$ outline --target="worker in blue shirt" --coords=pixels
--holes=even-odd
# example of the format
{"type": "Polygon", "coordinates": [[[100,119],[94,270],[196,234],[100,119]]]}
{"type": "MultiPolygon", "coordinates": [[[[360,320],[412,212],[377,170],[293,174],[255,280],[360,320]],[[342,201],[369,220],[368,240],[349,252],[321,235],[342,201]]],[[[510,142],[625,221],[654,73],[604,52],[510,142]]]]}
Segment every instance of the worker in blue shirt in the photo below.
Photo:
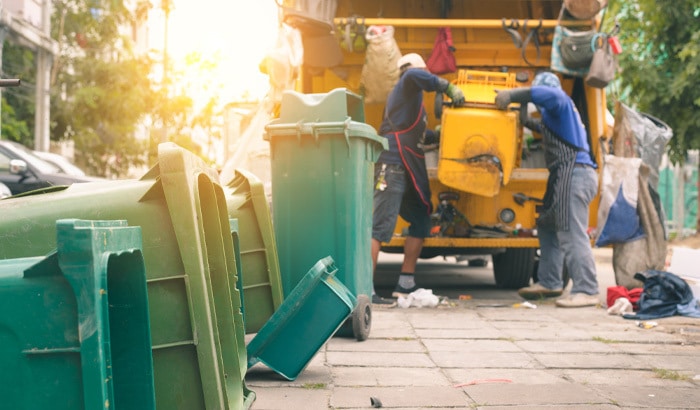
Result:
{"type": "MultiPolygon", "coordinates": [[[[398,62],[400,78],[388,96],[379,133],[388,140],[388,150],[382,152],[375,165],[375,184],[373,206],[372,248],[373,266],[375,270],[382,242],[387,242],[391,240],[399,215],[410,224],[404,247],[404,258],[398,282],[392,296],[394,297],[405,296],[418,289],[414,278],[415,268],[423,246],[424,238],[430,235],[432,205],[428,177],[422,145],[426,133],[427,117],[423,102],[423,91],[445,93],[456,106],[464,104],[464,94],[458,87],[444,79],[430,73],[426,68],[426,64],[420,55],[411,53],[401,57],[398,62]]],[[[373,304],[393,304],[396,302],[379,297],[373,292],[373,304]]]]}
{"type": "Polygon", "coordinates": [[[495,103],[499,109],[506,109],[511,102],[521,104],[520,116],[522,125],[542,134],[545,150],[545,162],[549,172],[542,210],[537,220],[538,236],[541,254],[537,273],[538,282],[519,290],[519,295],[527,299],[562,296],[563,291],[562,270],[566,267],[573,284],[569,295],[557,299],[556,305],[562,307],[575,307],[594,306],[600,303],[596,270],[589,236],[587,231],[589,224],[589,205],[598,190],[597,166],[593,159],[587,137],[586,129],[572,100],[562,89],[559,78],[552,72],[540,72],[533,79],[532,86],[499,91],[496,96],[495,103]],[[529,102],[534,103],[541,115],[541,119],[529,117],[526,108],[529,102]]]}

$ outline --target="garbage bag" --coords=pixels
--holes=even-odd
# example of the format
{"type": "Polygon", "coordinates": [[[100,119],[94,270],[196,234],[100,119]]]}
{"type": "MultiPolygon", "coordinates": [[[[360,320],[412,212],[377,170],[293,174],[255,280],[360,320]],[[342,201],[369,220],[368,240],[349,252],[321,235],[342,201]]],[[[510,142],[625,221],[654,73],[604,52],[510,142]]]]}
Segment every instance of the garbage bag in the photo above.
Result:
{"type": "Polygon", "coordinates": [[[622,243],[642,237],[643,233],[637,211],[637,203],[639,188],[639,169],[642,162],[641,158],[624,158],[611,155],[605,155],[605,166],[603,172],[600,203],[598,211],[598,224],[596,246],[604,246],[614,243],[622,243]]]}
{"type": "MultiPolygon", "coordinates": [[[[618,106],[622,108],[624,120],[628,123],[628,128],[634,136],[636,141],[635,148],[636,156],[642,159],[642,161],[650,167],[649,185],[655,190],[658,190],[659,176],[659,168],[667,144],[673,135],[672,129],[665,123],[659,119],[645,113],[638,112],[620,102],[618,106]]],[[[616,116],[616,123],[620,117],[616,116]]]]}
{"type": "Polygon", "coordinates": [[[660,201],[657,193],[649,186],[648,177],[650,172],[648,166],[642,164],[639,169],[639,189],[637,201],[637,212],[639,216],[641,227],[644,233],[643,237],[625,242],[613,244],[613,266],[616,284],[631,289],[644,286],[641,282],[635,278],[635,273],[652,269],[656,270],[663,269],[665,264],[667,248],[663,219],[659,215],[659,209],[660,201]]]}
{"type": "Polygon", "coordinates": [[[360,85],[361,91],[365,98],[365,103],[384,103],[392,89],[398,80],[399,76],[398,61],[401,57],[401,53],[397,43],[394,37],[394,26],[370,26],[367,31],[366,36],[368,44],[365,56],[365,62],[362,68],[360,85]]]}

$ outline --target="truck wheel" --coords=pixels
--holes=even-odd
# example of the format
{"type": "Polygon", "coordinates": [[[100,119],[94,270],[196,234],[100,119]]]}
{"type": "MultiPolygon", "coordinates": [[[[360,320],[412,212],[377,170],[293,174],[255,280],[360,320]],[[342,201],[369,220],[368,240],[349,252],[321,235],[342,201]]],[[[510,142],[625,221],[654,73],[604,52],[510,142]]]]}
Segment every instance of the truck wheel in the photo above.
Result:
{"type": "Polygon", "coordinates": [[[505,252],[493,255],[492,258],[495,282],[498,287],[509,289],[518,289],[529,285],[535,262],[536,248],[507,248],[505,252]]]}

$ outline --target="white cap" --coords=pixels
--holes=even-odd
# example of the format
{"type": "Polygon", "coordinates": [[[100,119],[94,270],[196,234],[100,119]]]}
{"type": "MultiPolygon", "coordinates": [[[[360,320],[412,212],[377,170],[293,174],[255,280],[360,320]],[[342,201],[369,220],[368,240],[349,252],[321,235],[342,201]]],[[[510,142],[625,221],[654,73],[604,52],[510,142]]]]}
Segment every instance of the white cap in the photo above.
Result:
{"type": "Polygon", "coordinates": [[[397,66],[400,70],[403,66],[408,65],[408,66],[404,68],[426,68],[426,65],[423,59],[419,54],[415,53],[411,53],[404,55],[397,61],[397,66]]]}

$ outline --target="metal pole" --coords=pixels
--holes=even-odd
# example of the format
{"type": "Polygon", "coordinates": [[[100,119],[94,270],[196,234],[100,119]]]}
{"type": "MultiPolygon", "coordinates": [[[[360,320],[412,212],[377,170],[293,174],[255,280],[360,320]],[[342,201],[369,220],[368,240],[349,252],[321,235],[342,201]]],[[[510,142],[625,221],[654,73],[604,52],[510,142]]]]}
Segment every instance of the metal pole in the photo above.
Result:
{"type": "MultiPolygon", "coordinates": [[[[164,96],[167,102],[169,92],[168,63],[169,65],[168,56],[169,14],[172,8],[171,0],[163,0],[161,5],[165,15],[164,28],[163,62],[163,80],[164,96]]],[[[168,142],[168,118],[169,114],[167,109],[163,110],[161,142],[168,142]]]]}
{"type": "MultiPolygon", "coordinates": [[[[367,18],[360,21],[367,26],[376,25],[389,25],[397,27],[430,28],[438,28],[448,26],[452,28],[472,28],[503,29],[503,23],[501,19],[422,19],[410,18],[406,19],[398,18],[367,18]]],[[[553,28],[560,24],[566,26],[590,26],[594,20],[570,20],[560,21],[556,19],[546,19],[542,21],[542,28],[553,28]]],[[[349,23],[360,20],[356,18],[334,18],[334,25],[345,25],[349,23]]],[[[507,19],[508,24],[516,22],[520,27],[524,26],[526,20],[522,19],[507,19]]],[[[527,24],[538,24],[540,20],[529,20],[527,24]]]]}
{"type": "MultiPolygon", "coordinates": [[[[50,137],[50,74],[53,57],[51,52],[39,46],[37,54],[37,64],[35,100],[36,107],[35,116],[35,150],[42,151],[49,151],[50,137]]],[[[42,33],[50,37],[50,26],[51,4],[49,0],[42,1],[42,33]]]]}
{"type": "MultiPolygon", "coordinates": [[[[2,62],[4,43],[7,33],[7,29],[3,27],[0,27],[0,72],[2,72],[2,62]]],[[[2,97],[2,87],[0,87],[0,129],[1,131],[2,121],[2,103],[1,105],[2,97]]],[[[2,4],[0,4],[0,9],[2,9],[2,4]]],[[[0,139],[2,139],[2,135],[0,133],[0,139]]]]}

